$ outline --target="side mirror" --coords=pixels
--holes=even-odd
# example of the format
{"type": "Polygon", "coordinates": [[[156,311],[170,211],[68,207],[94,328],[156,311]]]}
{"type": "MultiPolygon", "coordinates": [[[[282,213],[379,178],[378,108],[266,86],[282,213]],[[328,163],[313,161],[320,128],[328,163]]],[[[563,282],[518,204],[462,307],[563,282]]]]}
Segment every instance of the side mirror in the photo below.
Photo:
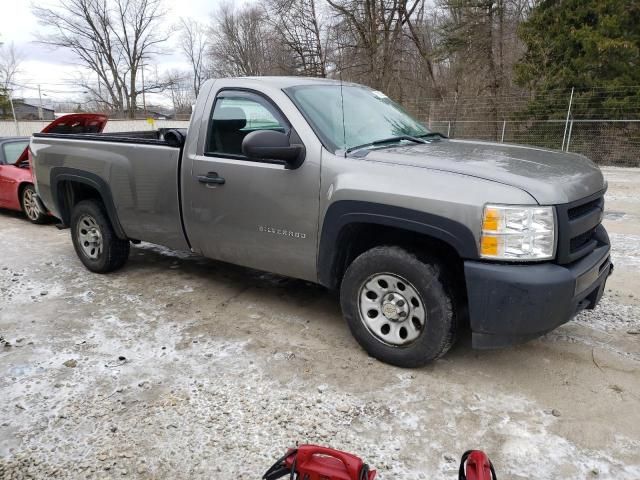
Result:
{"type": "Polygon", "coordinates": [[[301,144],[291,144],[289,136],[282,132],[271,130],[259,130],[250,133],[243,139],[242,146],[242,153],[247,157],[251,159],[264,160],[278,160],[284,162],[287,169],[295,169],[302,165],[305,157],[305,147],[301,144]]]}

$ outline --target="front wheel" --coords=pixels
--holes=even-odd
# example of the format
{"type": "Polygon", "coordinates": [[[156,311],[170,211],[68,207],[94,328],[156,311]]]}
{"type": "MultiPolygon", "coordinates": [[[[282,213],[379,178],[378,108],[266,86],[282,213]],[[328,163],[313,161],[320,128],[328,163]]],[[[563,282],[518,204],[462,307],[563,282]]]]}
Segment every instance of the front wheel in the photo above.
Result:
{"type": "Polygon", "coordinates": [[[43,211],[37,198],[35,187],[31,184],[27,184],[22,190],[20,199],[23,213],[32,223],[39,224],[45,223],[47,216],[45,212],[43,211]]]}
{"type": "Polygon", "coordinates": [[[357,257],[349,266],[343,279],[340,294],[343,313],[353,335],[363,348],[372,356],[386,363],[409,368],[422,366],[444,355],[455,341],[456,329],[455,303],[447,281],[445,267],[432,258],[420,259],[402,248],[382,246],[374,248],[357,257]]]}
{"type": "Polygon", "coordinates": [[[118,238],[104,210],[102,203],[96,200],[83,200],[74,206],[71,217],[71,236],[76,253],[86,268],[97,273],[105,273],[121,268],[128,259],[130,247],[129,241],[118,238]]]}

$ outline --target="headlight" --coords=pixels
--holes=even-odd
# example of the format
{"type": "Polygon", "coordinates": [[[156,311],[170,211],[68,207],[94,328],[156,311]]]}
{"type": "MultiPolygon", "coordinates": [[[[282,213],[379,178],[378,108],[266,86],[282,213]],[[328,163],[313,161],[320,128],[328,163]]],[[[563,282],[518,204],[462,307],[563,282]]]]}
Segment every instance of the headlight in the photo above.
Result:
{"type": "Polygon", "coordinates": [[[480,242],[480,256],[484,258],[519,261],[544,260],[554,258],[556,240],[555,231],[555,216],[553,207],[486,205],[483,213],[482,230],[480,242]]]}

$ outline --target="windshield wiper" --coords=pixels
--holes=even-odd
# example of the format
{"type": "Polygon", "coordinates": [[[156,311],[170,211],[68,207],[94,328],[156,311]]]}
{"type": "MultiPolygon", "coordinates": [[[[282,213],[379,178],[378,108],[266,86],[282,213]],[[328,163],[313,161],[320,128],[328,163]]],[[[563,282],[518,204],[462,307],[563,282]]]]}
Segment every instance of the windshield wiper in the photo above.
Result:
{"type": "Polygon", "coordinates": [[[420,138],[414,136],[406,135],[399,135],[401,136],[396,136],[378,140],[364,144],[348,148],[345,153],[348,153],[363,148],[380,145],[388,143],[398,142],[404,140],[410,141],[422,144],[427,143],[426,141],[420,138]]]}
{"type": "Polygon", "coordinates": [[[441,133],[437,132],[430,132],[425,134],[417,136],[417,138],[433,138],[437,137],[442,138],[448,138],[447,136],[441,133]]]}

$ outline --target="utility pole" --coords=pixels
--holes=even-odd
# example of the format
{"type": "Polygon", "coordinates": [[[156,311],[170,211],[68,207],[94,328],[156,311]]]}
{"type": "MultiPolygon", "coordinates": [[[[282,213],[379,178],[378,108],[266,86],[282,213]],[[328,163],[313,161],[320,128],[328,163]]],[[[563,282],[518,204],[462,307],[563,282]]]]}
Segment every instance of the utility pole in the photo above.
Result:
{"type": "Polygon", "coordinates": [[[566,118],[564,131],[562,144],[561,148],[564,152],[567,134],[567,130],[569,125],[569,121],[571,112],[572,102],[574,94],[574,87],[572,87],[569,102],[566,118]]]}
{"type": "Polygon", "coordinates": [[[8,88],[7,90],[7,94],[8,94],[11,107],[14,121],[16,130],[16,135],[20,137],[20,134],[19,125],[17,120],[12,97],[11,92],[8,88]]]}
{"type": "Polygon", "coordinates": [[[41,88],[40,84],[38,84],[39,104],[38,111],[38,115],[40,120],[43,120],[43,105],[42,101],[41,88]]]}
{"type": "Polygon", "coordinates": [[[145,117],[147,116],[147,112],[145,94],[144,69],[145,65],[146,64],[140,64],[141,68],[142,86],[143,107],[145,117]]]}

